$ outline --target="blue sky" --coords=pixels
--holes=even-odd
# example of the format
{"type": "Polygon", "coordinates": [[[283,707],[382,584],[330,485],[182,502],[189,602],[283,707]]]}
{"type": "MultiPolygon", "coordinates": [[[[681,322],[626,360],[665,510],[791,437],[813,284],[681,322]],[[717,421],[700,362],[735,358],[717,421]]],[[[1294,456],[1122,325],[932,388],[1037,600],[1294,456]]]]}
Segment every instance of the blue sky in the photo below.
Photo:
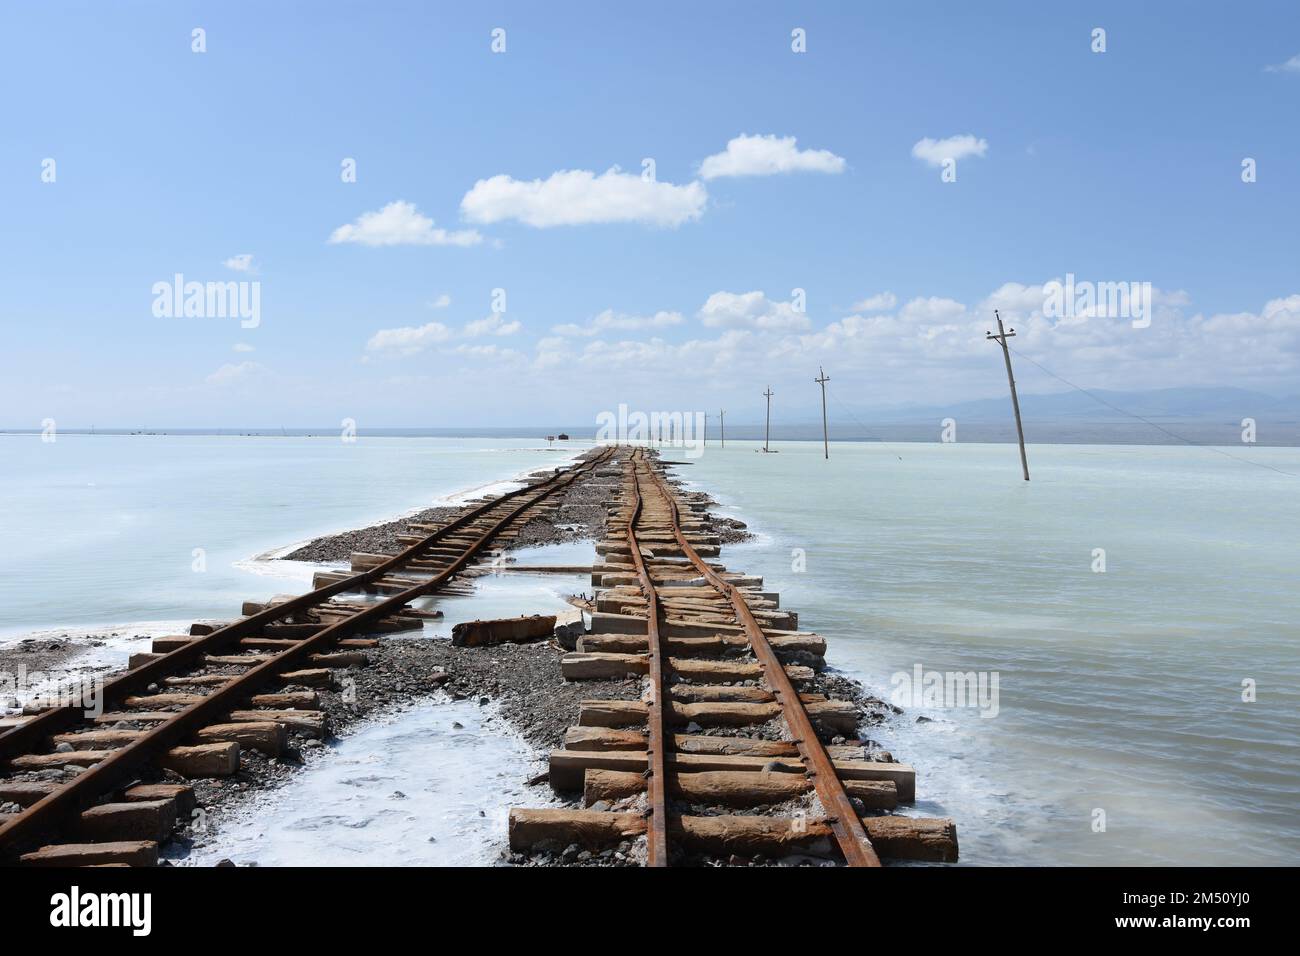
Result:
{"type": "MultiPolygon", "coordinates": [[[[971,399],[1005,392],[1000,357],[982,335],[996,306],[1021,329],[1024,352],[1080,385],[1135,389],[1173,385],[1242,385],[1282,394],[1300,392],[1300,11],[1292,4],[814,4],[13,3],[0,7],[0,247],[7,279],[1,305],[0,426],[106,425],[328,425],[345,416],[375,426],[582,423],[623,401],[643,409],[728,409],[732,421],[758,420],[769,382],[792,410],[814,407],[816,367],[826,365],[839,401],[861,406],[971,399]],[[153,286],[180,273],[193,282],[259,282],[258,327],[231,318],[155,316],[153,286]],[[1069,274],[1088,282],[1150,282],[1153,294],[1149,328],[1118,314],[1044,315],[1042,284],[1069,274]],[[941,160],[956,152],[956,182],[943,182],[941,160]],[[806,30],[806,53],[791,51],[793,29],[806,30]],[[1257,182],[1242,182],[1243,159],[1256,160],[1257,182]],[[192,52],[192,29],[205,30],[206,53],[192,52]],[[356,159],[356,183],[341,179],[343,159],[356,159]],[[1106,52],[1091,51],[1095,27],[1106,29],[1106,52]],[[491,52],[493,29],[505,29],[505,53],[491,52]],[[493,289],[505,289],[505,312],[493,312],[493,289]],[[43,160],[54,159],[55,182],[42,182],[43,160]],[[643,159],[654,158],[655,182],[642,179],[643,159]]],[[[1026,362],[1018,374],[1024,392],[1060,389],[1026,362]]]]}

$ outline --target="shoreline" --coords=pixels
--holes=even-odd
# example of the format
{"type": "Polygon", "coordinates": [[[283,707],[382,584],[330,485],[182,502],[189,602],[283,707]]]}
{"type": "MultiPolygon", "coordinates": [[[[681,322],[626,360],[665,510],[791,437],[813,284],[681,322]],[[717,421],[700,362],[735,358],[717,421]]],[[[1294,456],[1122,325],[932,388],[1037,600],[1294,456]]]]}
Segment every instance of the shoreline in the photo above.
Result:
{"type": "MultiPolygon", "coordinates": [[[[347,672],[348,695],[335,688],[320,691],[321,705],[331,724],[326,741],[291,732],[289,748],[280,758],[270,758],[249,749],[235,776],[189,780],[203,813],[177,829],[163,856],[171,865],[193,865],[192,855],[223,853],[222,826],[236,823],[255,806],[254,801],[298,781],[302,772],[337,753],[338,747],[366,727],[377,723],[397,724],[423,706],[468,700],[493,709],[503,723],[487,733],[516,735],[528,749],[530,766],[544,760],[548,751],[559,746],[581,702],[588,699],[631,700],[640,698],[643,684],[637,675],[606,681],[565,681],[560,663],[567,650],[554,640],[531,644],[504,644],[484,648],[458,647],[426,630],[386,636],[369,652],[369,666],[347,672]]],[[[593,475],[569,488],[555,513],[529,520],[503,551],[581,540],[596,540],[602,534],[612,488],[593,475]]],[[[865,733],[899,710],[869,692],[860,680],[829,666],[809,685],[811,690],[856,703],[860,711],[859,726],[865,733]]],[[[488,847],[491,863],[533,866],[635,866],[632,854],[619,850],[582,859],[571,853],[512,853],[503,834],[488,847]]],[[[277,560],[298,560],[304,548],[341,557],[402,528],[428,510],[407,517],[319,538],[277,560]]],[[[63,664],[91,646],[60,638],[56,645],[38,650],[0,649],[0,668],[6,663],[6,651],[24,655],[45,650],[63,664]]],[[[731,543],[755,539],[741,520],[710,512],[724,541],[731,543]]],[[[544,800],[557,806],[580,807],[580,799],[551,793],[547,786],[544,800]]],[[[545,784],[546,774],[516,781],[529,789],[545,784]]],[[[163,772],[160,779],[178,783],[180,778],[163,772]]],[[[65,771],[41,771],[48,780],[65,771]]],[[[758,729],[761,736],[777,733],[775,728],[758,729]]],[[[879,749],[863,732],[864,741],[879,749]]]]}
{"type": "MultiPolygon", "coordinates": [[[[239,821],[256,799],[295,782],[302,771],[337,753],[338,746],[372,723],[396,723],[425,704],[466,701],[493,707],[511,733],[519,737],[534,763],[560,742],[570,722],[569,714],[594,688],[564,681],[560,661],[567,650],[556,641],[457,648],[445,637],[429,633],[440,626],[431,620],[419,633],[386,635],[368,653],[370,665],[346,672],[352,682],[347,701],[336,689],[320,690],[321,709],[329,715],[331,730],[329,743],[291,735],[291,748],[286,758],[268,759],[250,750],[235,777],[193,780],[197,802],[216,818],[203,817],[199,826],[184,826],[173,838],[166,859],[185,866],[191,853],[220,846],[221,834],[211,827],[239,821]]],[[[509,550],[591,538],[604,519],[603,492],[599,480],[592,476],[577,482],[565,493],[556,514],[527,521],[509,550]]],[[[318,550],[348,548],[406,521],[397,521],[316,539],[307,546],[318,550]]],[[[632,699],[640,695],[640,679],[602,682],[599,691],[612,699],[632,699]]],[[[503,841],[497,863],[506,858],[503,841]]]]}
{"type": "MultiPolygon", "coordinates": [[[[256,554],[247,559],[245,563],[268,562],[282,560],[313,561],[309,558],[295,557],[301,552],[331,540],[344,538],[399,525],[404,529],[407,524],[426,520],[437,520],[442,513],[457,510],[476,497],[498,495],[523,485],[528,477],[537,473],[535,469],[529,468],[520,471],[509,477],[455,490],[434,498],[431,504],[419,506],[370,523],[335,530],[303,539],[256,554]]],[[[589,448],[574,449],[559,467],[569,467],[587,452],[589,448]]],[[[532,450],[547,451],[552,450],[539,448],[532,450]]]]}
{"type": "MultiPolygon", "coordinates": [[[[1171,428],[1192,431],[1214,429],[1213,436],[1176,435],[1153,440],[1159,436],[1125,434],[1132,429],[1153,427],[1142,422],[1024,422],[1027,429],[1056,427],[1057,431],[1047,437],[1026,435],[1029,447],[1160,448],[1197,448],[1221,451],[1300,448],[1300,425],[1289,419],[1265,422],[1268,431],[1249,444],[1240,442],[1238,425],[1222,422],[1160,423],[1171,428]]],[[[231,434],[203,430],[139,431],[115,430],[90,432],[85,429],[59,429],[60,437],[93,438],[203,438],[287,440],[300,439],[337,441],[337,434],[327,428],[310,434],[249,433],[231,434]]],[[[935,435],[942,429],[938,418],[933,425],[921,422],[880,423],[880,433],[843,435],[831,434],[827,440],[834,445],[948,445],[935,435]]],[[[977,438],[963,438],[953,444],[980,446],[1017,445],[1013,421],[970,421],[964,427],[981,435],[977,438]]],[[[476,430],[462,434],[420,434],[396,429],[394,434],[365,434],[367,440],[452,439],[546,440],[545,434],[530,435],[512,431],[495,435],[476,430]]],[[[775,432],[769,440],[773,444],[822,446],[821,425],[809,425],[811,432],[807,437],[790,437],[775,432]]],[[[735,425],[732,430],[741,429],[730,437],[734,443],[760,445],[764,442],[763,425],[735,425]]],[[[30,438],[42,435],[41,429],[0,429],[0,438],[30,438]]],[[[588,450],[601,444],[594,436],[571,438],[566,446],[588,450]]],[[[664,452],[682,449],[682,445],[646,443],[645,447],[664,452]]]]}
{"type": "MultiPolygon", "coordinates": [[[[336,570],[329,559],[316,560],[292,558],[292,554],[320,542],[357,535],[389,525],[405,524],[442,509],[458,509],[473,496],[500,493],[523,484],[537,470],[530,467],[508,477],[458,489],[434,498],[431,505],[419,506],[370,524],[361,524],[302,539],[251,555],[233,564],[251,574],[274,573],[275,562],[295,560],[309,566],[309,570],[336,570]]],[[[195,619],[151,619],[128,621],[109,620],[86,623],[57,622],[32,626],[21,626],[9,632],[0,631],[0,674],[6,670],[7,658],[21,644],[31,640],[41,641],[66,638],[86,651],[102,646],[94,643],[102,635],[116,637],[119,632],[136,631],[140,640],[187,627],[187,622],[195,619]]],[[[573,448],[570,456],[560,467],[568,467],[591,448],[573,448]]],[[[205,437],[197,435],[180,435],[170,437],[205,437]]],[[[99,433],[82,437],[100,437],[99,433]]],[[[207,437],[240,437],[213,435],[207,437]]]]}
{"type": "MultiPolygon", "coordinates": [[[[203,814],[179,827],[165,848],[164,860],[182,864],[194,846],[207,845],[210,814],[235,814],[252,797],[293,782],[315,753],[326,754],[370,720],[384,720],[429,700],[466,701],[497,705],[508,727],[526,743],[533,760],[559,741],[569,721],[554,704],[563,697],[572,708],[587,691],[576,684],[561,689],[560,658],[566,651],[556,642],[475,648],[453,646],[446,635],[436,636],[437,622],[416,633],[384,635],[368,653],[370,665],[341,672],[344,687],[319,688],[320,708],[326,714],[331,730],[324,741],[290,730],[288,750],[272,759],[251,748],[242,752],[240,770],[231,776],[189,780],[203,814]]],[[[123,671],[123,663],[69,666],[88,653],[108,645],[106,627],[48,628],[0,644],[0,671],[34,671],[37,663],[61,683],[123,671]]],[[[509,547],[516,549],[590,538],[604,517],[604,493],[590,475],[567,490],[557,512],[529,520],[509,547]]],[[[116,629],[135,632],[121,653],[149,650],[145,642],[161,633],[187,633],[190,623],[170,621],[116,629]]],[[[407,519],[354,530],[312,542],[350,546],[374,530],[415,519],[407,519]]],[[[35,783],[64,780],[81,772],[79,767],[25,772],[14,777],[35,783]]],[[[445,497],[467,498],[485,488],[516,487],[538,472],[534,469],[445,497]]],[[[639,683],[612,682],[605,692],[611,697],[629,697],[639,693],[639,683]]],[[[150,772],[161,782],[183,782],[181,777],[168,771],[150,772]]],[[[28,700],[38,697],[44,683],[22,695],[28,700]]],[[[141,729],[124,720],[112,729],[141,729]]],[[[581,616],[570,607],[567,616],[581,616]]]]}

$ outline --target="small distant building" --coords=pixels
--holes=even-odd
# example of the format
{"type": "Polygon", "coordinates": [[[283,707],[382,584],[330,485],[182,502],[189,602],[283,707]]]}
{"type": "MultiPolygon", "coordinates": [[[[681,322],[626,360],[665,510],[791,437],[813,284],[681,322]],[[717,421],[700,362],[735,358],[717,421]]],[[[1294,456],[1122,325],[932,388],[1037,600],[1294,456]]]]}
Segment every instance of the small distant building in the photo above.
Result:
{"type": "Polygon", "coordinates": [[[569,436],[565,433],[561,433],[556,437],[560,440],[565,441],[569,440],[569,436]]]}

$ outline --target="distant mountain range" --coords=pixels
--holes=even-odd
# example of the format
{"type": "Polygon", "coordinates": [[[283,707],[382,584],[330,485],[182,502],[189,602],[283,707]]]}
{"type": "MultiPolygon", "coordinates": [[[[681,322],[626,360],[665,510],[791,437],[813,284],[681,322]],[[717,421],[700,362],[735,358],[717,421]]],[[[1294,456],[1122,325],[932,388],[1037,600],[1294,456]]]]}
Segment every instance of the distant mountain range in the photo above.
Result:
{"type": "MultiPolygon", "coordinates": [[[[1241,445],[1243,418],[1253,418],[1258,425],[1257,444],[1300,446],[1300,394],[1280,397],[1246,389],[1222,387],[1187,387],[1136,391],[1094,390],[1020,395],[1028,442],[1241,445]]],[[[1009,395],[1001,397],[934,405],[864,406],[833,401],[827,411],[831,441],[939,441],[943,419],[954,419],[961,441],[1006,442],[1017,440],[1009,395]]],[[[547,426],[367,427],[363,434],[374,436],[517,437],[544,438],[564,433],[579,441],[590,441],[598,432],[594,421],[547,426]]],[[[97,428],[99,435],[253,435],[272,438],[337,436],[337,428],[270,427],[216,428],[97,428]]],[[[819,441],[822,436],[821,406],[802,402],[796,407],[774,404],[770,435],[773,441],[819,441]]],[[[738,413],[727,418],[726,437],[738,440],[764,440],[763,420],[747,421],[738,413]]],[[[717,415],[709,414],[708,433],[711,442],[720,438],[717,415]]],[[[0,434],[34,434],[38,429],[0,427],[0,434]]],[[[69,427],[59,434],[85,434],[87,429],[69,427]]]]}
{"type": "MultiPolygon", "coordinates": [[[[1281,398],[1245,389],[1222,387],[1182,387],[1139,391],[1119,391],[1090,389],[1088,395],[1077,390],[1050,394],[1020,394],[1021,412],[1026,422],[1065,423],[1103,423],[1133,421],[1133,415],[1164,423],[1188,422],[1193,423],[1227,422],[1238,423],[1245,417],[1272,422],[1300,422],[1300,394],[1281,398]]],[[[994,423],[1006,421],[1011,414],[1009,394],[1001,398],[975,400],[943,405],[849,408],[853,415],[865,423],[899,424],[937,421],[945,417],[971,423],[994,423]]]]}
{"type": "MultiPolygon", "coordinates": [[[[1187,387],[1136,391],[1097,390],[1019,395],[1028,442],[1119,444],[1201,444],[1236,445],[1242,442],[1242,419],[1250,418],[1256,421],[1258,445],[1300,445],[1300,395],[1280,397],[1245,389],[1222,387],[1187,387]]],[[[833,402],[828,409],[831,440],[938,441],[944,419],[954,419],[962,441],[1008,442],[1017,440],[1009,394],[1001,397],[932,405],[867,406],[833,402]]],[[[819,440],[821,436],[821,404],[773,412],[772,440],[819,440]]],[[[727,435],[736,439],[763,440],[763,423],[728,422],[727,435]]]]}

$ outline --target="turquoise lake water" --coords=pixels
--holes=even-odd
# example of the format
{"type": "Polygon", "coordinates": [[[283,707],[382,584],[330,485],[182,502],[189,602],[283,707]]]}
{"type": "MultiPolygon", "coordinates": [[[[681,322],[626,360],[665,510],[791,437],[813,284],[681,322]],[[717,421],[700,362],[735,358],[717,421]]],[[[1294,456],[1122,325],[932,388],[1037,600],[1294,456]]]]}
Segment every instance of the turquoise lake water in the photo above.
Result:
{"type": "MultiPolygon", "coordinates": [[[[1300,480],[1201,448],[1067,445],[1030,447],[1033,482],[1021,482],[1014,445],[837,443],[826,462],[817,443],[783,443],[772,456],[735,441],[709,447],[679,471],[758,533],[756,541],[724,550],[726,564],[762,575],[807,627],[828,637],[830,662],[889,698],[901,672],[996,674],[997,711],[912,701],[873,735],[918,770],[918,812],[956,818],[965,863],[1241,865],[1294,862],[1300,849],[1300,599],[1297,595],[1300,480]],[[1242,702],[1245,680],[1257,684],[1257,700],[1242,702]]],[[[310,567],[249,560],[316,535],[384,520],[529,471],[560,465],[575,452],[529,439],[365,438],[349,445],[332,438],[62,436],[51,445],[34,436],[0,436],[0,641],[39,631],[94,631],[232,615],[242,601],[305,588],[310,567]],[[203,548],[206,570],[194,571],[194,548],[203,548]]],[[[1300,449],[1254,448],[1232,453],[1300,475],[1300,449]]],[[[367,735],[342,756],[360,760],[355,747],[404,739],[400,726],[367,735]]],[[[517,602],[523,592],[502,592],[488,601],[517,602]]],[[[284,862],[294,849],[281,845],[268,857],[284,862]]],[[[458,822],[440,835],[479,832],[458,822]]],[[[439,860],[487,860],[475,852],[439,860]]],[[[443,718],[420,711],[430,727],[443,718]]]]}
{"type": "MultiPolygon", "coordinates": [[[[830,661],[889,696],[899,672],[998,672],[1000,706],[994,718],[971,708],[912,707],[876,735],[918,771],[918,811],[957,819],[963,859],[970,863],[1239,865],[1295,863],[1300,844],[1300,480],[1195,447],[1031,445],[1031,483],[1022,482],[1014,445],[833,444],[826,462],[817,443],[782,443],[779,454],[755,454],[755,444],[728,442],[680,470],[761,533],[759,541],[725,551],[727,564],[761,574],[800,615],[800,625],[827,636],[830,661]],[[1243,703],[1243,679],[1257,682],[1257,701],[1243,703]],[[1094,571],[1094,549],[1105,549],[1105,572],[1094,571]],[[804,549],[806,570],[796,572],[794,549],[804,549]]],[[[1260,448],[1231,452],[1300,475],[1300,449],[1260,448]]]]}
{"type": "Polygon", "coordinates": [[[466,491],[475,496],[502,488],[502,479],[566,463],[579,449],[548,448],[536,439],[360,438],[353,444],[330,438],[252,438],[201,436],[60,436],[55,443],[42,443],[37,436],[0,436],[0,622],[0,637],[32,629],[230,616],[243,602],[310,584],[309,569],[245,564],[252,557],[324,534],[359,527],[446,502],[444,497],[466,491]],[[195,571],[195,549],[202,549],[202,571],[195,571]]]}

